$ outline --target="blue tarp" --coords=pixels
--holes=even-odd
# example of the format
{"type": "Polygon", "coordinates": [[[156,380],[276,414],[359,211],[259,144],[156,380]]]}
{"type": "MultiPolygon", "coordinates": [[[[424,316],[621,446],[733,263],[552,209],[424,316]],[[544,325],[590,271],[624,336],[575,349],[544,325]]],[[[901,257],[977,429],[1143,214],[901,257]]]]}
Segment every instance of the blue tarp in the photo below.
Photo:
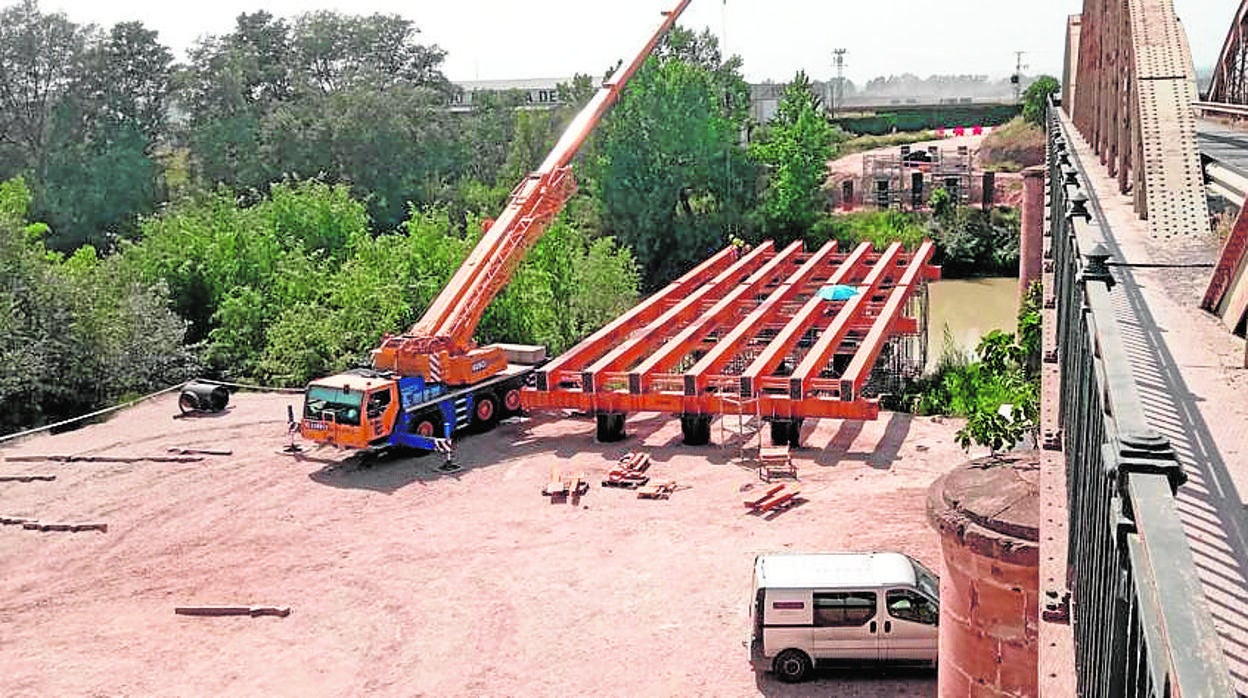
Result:
{"type": "Polygon", "coordinates": [[[857,288],[850,286],[838,284],[821,287],[817,293],[820,298],[829,301],[843,301],[848,300],[860,294],[860,292],[857,288]]]}

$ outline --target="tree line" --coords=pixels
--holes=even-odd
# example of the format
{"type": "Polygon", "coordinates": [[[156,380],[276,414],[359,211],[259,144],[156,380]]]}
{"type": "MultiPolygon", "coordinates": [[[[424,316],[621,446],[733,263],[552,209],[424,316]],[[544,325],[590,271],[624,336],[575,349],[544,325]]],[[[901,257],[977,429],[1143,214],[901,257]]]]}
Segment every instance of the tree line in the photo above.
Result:
{"type": "MultiPolygon", "coordinates": [[[[398,16],[312,12],[287,20],[260,12],[239,15],[231,33],[203,38],[180,65],[154,33],[135,21],[105,29],[80,25],[25,0],[0,12],[0,180],[5,182],[0,218],[0,401],[15,406],[0,419],[3,430],[64,417],[202,372],[225,378],[291,385],[362,362],[383,332],[401,330],[416,320],[526,172],[537,166],[575,111],[594,93],[595,79],[583,74],[562,89],[570,104],[547,111],[525,109],[523,94],[487,94],[467,114],[446,108],[455,89],[441,71],[444,52],[420,41],[416,25],[398,16]]],[[[714,36],[678,28],[670,33],[584,148],[574,168],[581,192],[525,260],[482,320],[477,340],[544,343],[557,353],[732,239],[797,238],[823,208],[822,173],[837,137],[801,74],[788,89],[781,116],[746,143],[750,101],[739,58],[722,56],[714,36]]]]}

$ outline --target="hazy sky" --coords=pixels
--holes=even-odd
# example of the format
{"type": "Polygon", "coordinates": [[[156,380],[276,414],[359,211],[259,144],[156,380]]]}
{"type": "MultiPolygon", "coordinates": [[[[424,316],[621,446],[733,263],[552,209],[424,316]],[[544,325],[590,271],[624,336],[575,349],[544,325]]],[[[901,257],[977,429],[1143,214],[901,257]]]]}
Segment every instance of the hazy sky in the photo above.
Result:
{"type": "MultiPolygon", "coordinates": [[[[932,73],[983,74],[999,77],[1013,72],[1016,50],[1024,51],[1029,73],[1061,73],[1066,15],[1081,11],[1083,0],[694,0],[681,24],[698,29],[710,27],[732,52],[743,56],[746,79],[785,81],[802,68],[818,80],[833,76],[831,50],[846,48],[846,76],[859,83],[881,74],[912,72],[924,77],[932,73]]],[[[414,20],[427,43],[436,43],[448,52],[443,71],[453,80],[564,77],[580,72],[598,74],[636,49],[659,20],[659,11],[675,6],[675,0],[215,0],[208,2],[181,2],[166,0],[41,0],[44,11],[64,11],[74,22],[107,25],[136,18],[155,30],[180,59],[200,35],[228,33],[237,14],[262,9],[283,17],[317,9],[335,9],[349,13],[394,12],[414,20]]],[[[1240,0],[1173,0],[1187,28],[1198,68],[1214,63],[1240,0]]]]}

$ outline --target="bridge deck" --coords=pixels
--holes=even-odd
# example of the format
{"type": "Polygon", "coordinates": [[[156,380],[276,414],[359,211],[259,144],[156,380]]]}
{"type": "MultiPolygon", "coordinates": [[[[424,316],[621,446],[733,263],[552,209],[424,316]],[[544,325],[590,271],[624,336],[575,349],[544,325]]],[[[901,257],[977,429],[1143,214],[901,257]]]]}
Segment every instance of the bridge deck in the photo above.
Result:
{"type": "MultiPolygon", "coordinates": [[[[1117,312],[1145,413],[1153,427],[1169,438],[1190,479],[1178,495],[1180,512],[1236,687],[1241,695],[1248,694],[1248,564],[1244,493],[1248,491],[1248,375],[1242,368],[1244,342],[1229,334],[1216,318],[1198,309],[1219,247],[1207,236],[1161,240],[1149,236],[1146,223],[1135,217],[1130,197],[1121,195],[1082,137],[1075,139],[1075,150],[1089,177],[1094,216],[1104,223],[1118,283],[1117,312]]],[[[1206,130],[1200,146],[1226,149],[1225,156],[1248,167],[1248,134],[1206,130]]]]}
{"type": "Polygon", "coordinates": [[[1248,131],[1233,129],[1214,122],[1206,121],[1197,121],[1197,144],[1202,154],[1220,163],[1244,176],[1248,177],[1248,131]]]}

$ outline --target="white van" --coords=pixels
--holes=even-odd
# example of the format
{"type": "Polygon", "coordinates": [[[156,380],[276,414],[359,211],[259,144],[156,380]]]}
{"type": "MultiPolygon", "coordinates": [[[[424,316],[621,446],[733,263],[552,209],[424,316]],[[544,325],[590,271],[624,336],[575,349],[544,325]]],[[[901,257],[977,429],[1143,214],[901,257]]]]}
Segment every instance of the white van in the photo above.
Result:
{"type": "Polygon", "coordinates": [[[762,554],[755,559],[751,621],[753,632],[750,642],[751,662],[756,670],[773,671],[782,681],[793,682],[805,679],[816,665],[888,662],[935,665],[938,655],[939,584],[937,576],[913,559],[899,553],[879,552],[875,553],[762,554]]]}

